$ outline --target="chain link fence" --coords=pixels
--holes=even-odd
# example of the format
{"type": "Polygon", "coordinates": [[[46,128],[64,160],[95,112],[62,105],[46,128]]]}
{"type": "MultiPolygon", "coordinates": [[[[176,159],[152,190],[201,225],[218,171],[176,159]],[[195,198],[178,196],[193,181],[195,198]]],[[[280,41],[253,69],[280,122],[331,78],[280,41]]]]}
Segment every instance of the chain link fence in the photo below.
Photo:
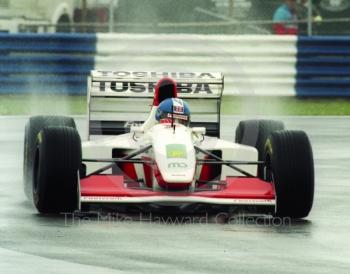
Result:
{"type": "MultiPolygon", "coordinates": [[[[187,33],[210,34],[276,34],[275,23],[293,25],[297,30],[297,34],[302,35],[350,35],[350,0],[194,0],[190,1],[186,0],[110,0],[105,6],[105,20],[96,21],[90,16],[74,22],[62,24],[59,29],[70,32],[106,32],[141,33],[187,33]],[[290,9],[291,15],[290,19],[276,21],[276,14],[280,8],[286,11],[286,7],[290,9]]],[[[54,25],[46,24],[23,24],[20,30],[24,32],[39,29],[43,32],[47,32],[54,25]]],[[[81,13],[89,14],[78,5],[77,9],[81,13]]],[[[101,13],[101,3],[99,9],[101,13]]]]}

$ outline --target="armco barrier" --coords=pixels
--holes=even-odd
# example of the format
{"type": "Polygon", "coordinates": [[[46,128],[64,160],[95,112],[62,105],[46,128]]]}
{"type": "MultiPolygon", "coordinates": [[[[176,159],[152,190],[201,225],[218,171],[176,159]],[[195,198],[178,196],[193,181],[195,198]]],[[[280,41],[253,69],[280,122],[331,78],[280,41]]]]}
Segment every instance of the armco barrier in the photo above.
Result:
{"type": "Polygon", "coordinates": [[[86,78],[90,70],[94,68],[94,56],[96,52],[96,35],[45,34],[0,34],[0,93],[57,93],[82,94],[86,92],[86,78]]]}
{"type": "Polygon", "coordinates": [[[42,92],[53,93],[86,94],[86,79],[91,69],[115,70],[187,72],[194,71],[223,72],[225,76],[225,89],[224,94],[243,95],[336,96],[350,96],[350,38],[330,37],[263,36],[251,35],[234,36],[230,35],[147,34],[0,34],[0,93],[38,93],[42,92]]]}
{"type": "Polygon", "coordinates": [[[299,37],[297,45],[298,50],[297,65],[297,75],[296,88],[297,96],[337,96],[350,97],[350,37],[299,37]]]}

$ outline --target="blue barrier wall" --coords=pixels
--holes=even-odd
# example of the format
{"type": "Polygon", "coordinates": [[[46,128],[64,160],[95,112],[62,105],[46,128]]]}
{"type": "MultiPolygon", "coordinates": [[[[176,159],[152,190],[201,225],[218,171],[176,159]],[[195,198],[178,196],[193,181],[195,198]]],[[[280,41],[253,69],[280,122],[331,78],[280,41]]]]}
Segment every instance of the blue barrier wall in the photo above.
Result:
{"type": "Polygon", "coordinates": [[[297,96],[333,96],[350,97],[350,37],[299,37],[297,44],[297,67],[296,92],[297,96]]]}
{"type": "Polygon", "coordinates": [[[0,93],[47,93],[86,94],[86,86],[87,76],[94,67],[94,56],[96,52],[96,35],[74,34],[0,34],[0,93]]]}
{"type": "Polygon", "coordinates": [[[225,73],[225,94],[240,95],[330,96],[350,97],[350,37],[312,37],[244,35],[240,36],[224,35],[187,35],[171,34],[167,35],[151,34],[146,35],[138,34],[0,34],[0,93],[47,93],[86,94],[86,83],[88,74],[93,69],[172,71],[217,71],[225,73]]]}

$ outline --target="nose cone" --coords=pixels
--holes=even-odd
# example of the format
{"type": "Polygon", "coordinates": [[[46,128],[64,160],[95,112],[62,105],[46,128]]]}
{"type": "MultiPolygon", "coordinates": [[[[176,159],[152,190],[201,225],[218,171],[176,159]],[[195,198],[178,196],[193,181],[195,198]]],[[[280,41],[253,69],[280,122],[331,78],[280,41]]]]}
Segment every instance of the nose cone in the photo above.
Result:
{"type": "Polygon", "coordinates": [[[176,98],[177,96],[177,85],[174,79],[173,79],[169,77],[164,77],[158,81],[155,88],[155,92],[153,104],[154,106],[158,106],[163,100],[170,98],[176,98]]]}
{"type": "Polygon", "coordinates": [[[195,153],[191,137],[191,133],[185,126],[177,125],[174,134],[173,128],[163,124],[159,124],[152,128],[152,142],[155,159],[164,183],[168,185],[179,183],[191,184],[193,180],[196,166],[195,153]]]}

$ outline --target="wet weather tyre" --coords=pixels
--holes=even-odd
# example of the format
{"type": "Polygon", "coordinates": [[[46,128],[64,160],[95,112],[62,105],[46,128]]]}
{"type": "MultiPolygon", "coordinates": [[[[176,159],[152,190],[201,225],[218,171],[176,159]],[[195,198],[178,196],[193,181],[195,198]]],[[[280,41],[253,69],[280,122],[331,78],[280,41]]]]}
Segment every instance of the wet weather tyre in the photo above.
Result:
{"type": "MultiPolygon", "coordinates": [[[[267,139],[270,134],[275,131],[284,129],[284,124],[282,121],[272,120],[245,120],[240,122],[236,129],[235,140],[236,143],[255,147],[258,151],[258,160],[263,162],[264,156],[264,147],[267,139]]],[[[258,177],[263,179],[263,174],[264,166],[258,166],[258,177]]]]}
{"type": "Polygon", "coordinates": [[[36,141],[38,133],[44,128],[50,126],[64,126],[74,128],[76,128],[76,126],[73,118],[61,116],[34,116],[30,118],[25,127],[24,148],[23,173],[24,192],[29,200],[32,200],[33,170],[34,159],[36,148],[36,141]]]}
{"type": "Polygon", "coordinates": [[[265,147],[265,159],[268,164],[266,168],[267,181],[269,179],[274,183],[276,194],[276,216],[280,217],[303,218],[307,216],[312,208],[314,193],[314,165],[312,149],[308,137],[304,131],[290,131],[284,130],[273,132],[268,138],[265,147]]]}
{"type": "Polygon", "coordinates": [[[34,203],[39,212],[44,213],[51,213],[72,212],[78,208],[78,175],[82,154],[80,137],[76,129],[68,127],[46,127],[39,132],[36,142],[36,148],[33,172],[33,197],[34,203]]]}

